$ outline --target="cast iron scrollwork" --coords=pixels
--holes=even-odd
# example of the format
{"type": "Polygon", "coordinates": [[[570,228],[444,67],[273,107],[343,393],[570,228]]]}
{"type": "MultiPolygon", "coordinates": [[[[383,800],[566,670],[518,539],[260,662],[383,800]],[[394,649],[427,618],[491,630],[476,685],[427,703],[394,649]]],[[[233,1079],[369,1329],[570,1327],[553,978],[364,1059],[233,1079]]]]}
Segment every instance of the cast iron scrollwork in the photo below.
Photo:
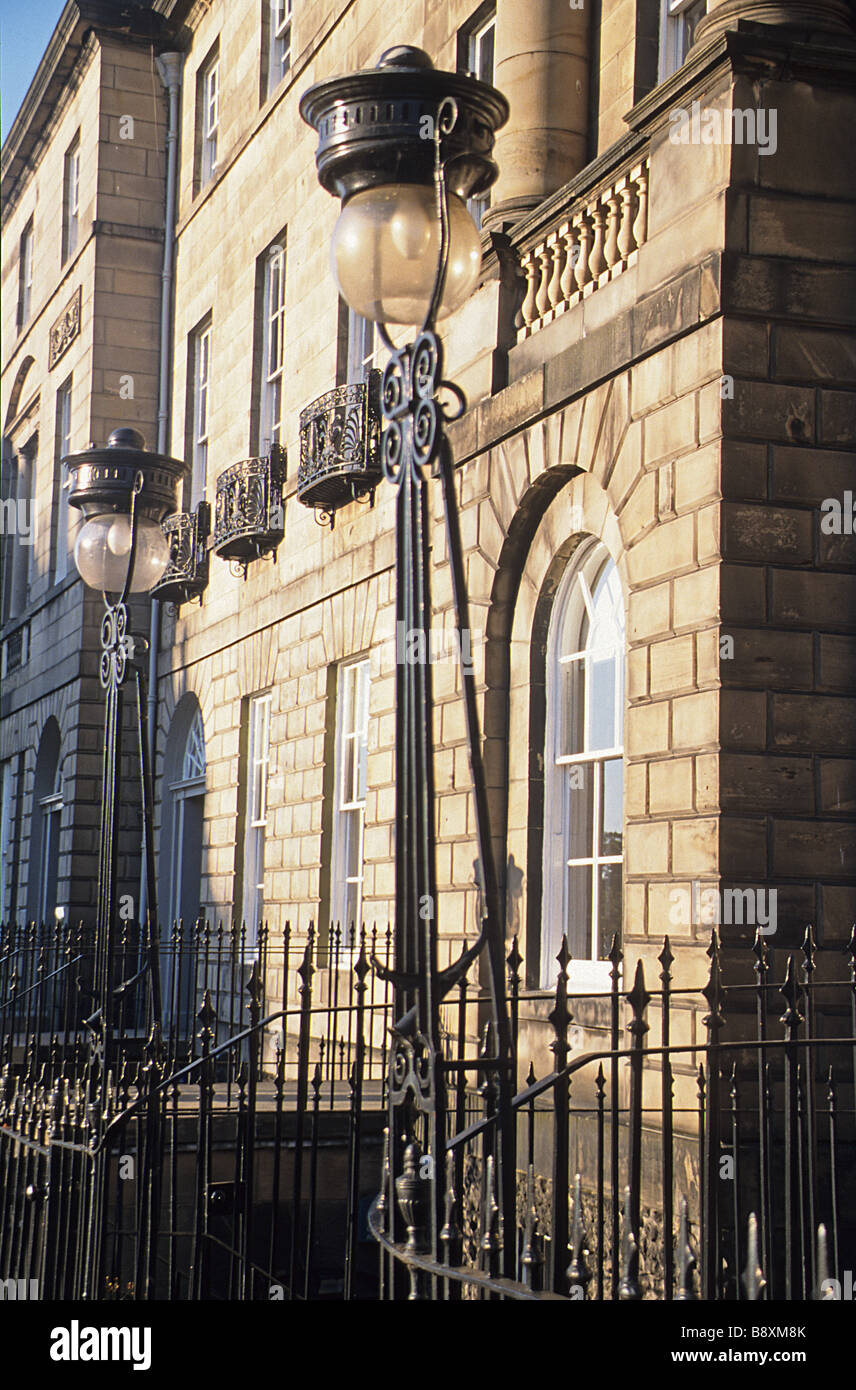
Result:
{"type": "Polygon", "coordinates": [[[101,654],[99,675],[102,688],[121,685],[125,677],[127,661],[133,656],[134,642],[127,629],[128,625],[127,609],[123,602],[107,608],[102,618],[101,629],[101,654]]]}
{"type": "Polygon", "coordinates": [[[209,575],[208,553],[206,544],[210,525],[210,506],[205,502],[200,502],[195,512],[177,512],[167,517],[161,524],[170,549],[170,560],[162,578],[152,591],[155,598],[178,605],[201,596],[207,586],[209,575]]]}
{"type": "Polygon", "coordinates": [[[284,536],[284,512],[282,494],[285,477],[285,454],[278,446],[273,445],[268,456],[249,458],[233,465],[222,473],[217,480],[214,526],[211,547],[221,559],[236,562],[244,572],[251,561],[276,551],[284,536]]]}
{"type": "Polygon", "coordinates": [[[372,369],[367,380],[338,387],[307,406],[300,415],[300,462],[298,468],[297,495],[301,502],[314,508],[318,519],[332,524],[337,509],[348,503],[372,498],[376,486],[382,475],[379,462],[380,438],[380,414],[379,393],[381,373],[372,369]]]}

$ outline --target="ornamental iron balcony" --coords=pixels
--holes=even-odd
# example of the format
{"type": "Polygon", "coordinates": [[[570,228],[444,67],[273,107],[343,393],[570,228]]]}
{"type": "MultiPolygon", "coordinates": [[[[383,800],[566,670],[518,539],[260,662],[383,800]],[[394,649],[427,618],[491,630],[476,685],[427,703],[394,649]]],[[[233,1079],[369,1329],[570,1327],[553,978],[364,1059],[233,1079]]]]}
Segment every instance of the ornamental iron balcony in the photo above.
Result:
{"type": "Polygon", "coordinates": [[[209,560],[207,550],[207,542],[210,531],[210,505],[202,500],[194,512],[177,512],[167,517],[161,524],[170,549],[170,560],[162,578],[152,591],[154,597],[161,601],[179,605],[201,596],[207,586],[209,577],[209,560]]]}
{"type": "Polygon", "coordinates": [[[371,370],[367,381],[340,386],[319,398],[300,413],[300,460],[298,472],[297,496],[304,505],[317,509],[320,519],[332,522],[337,509],[351,502],[372,496],[382,474],[380,459],[380,371],[371,370]]]}
{"type": "Polygon", "coordinates": [[[283,493],[286,471],[286,454],[278,445],[272,445],[268,456],[247,459],[233,465],[222,473],[217,480],[214,529],[209,547],[222,559],[235,562],[245,575],[248,564],[266,554],[274,554],[284,535],[284,514],[283,493]]]}

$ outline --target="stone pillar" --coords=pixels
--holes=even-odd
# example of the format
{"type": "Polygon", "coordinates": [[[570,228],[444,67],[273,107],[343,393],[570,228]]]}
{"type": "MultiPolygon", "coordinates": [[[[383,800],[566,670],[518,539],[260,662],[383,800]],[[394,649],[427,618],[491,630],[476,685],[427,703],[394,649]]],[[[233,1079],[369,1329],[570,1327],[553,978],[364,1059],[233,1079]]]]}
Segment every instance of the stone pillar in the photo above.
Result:
{"type": "Polygon", "coordinates": [[[496,156],[500,171],[486,225],[501,225],[515,220],[569,180],[587,162],[588,58],[589,7],[574,8],[567,0],[497,0],[495,84],[510,101],[510,120],[497,137],[496,156]]]}
{"type": "Polygon", "coordinates": [[[845,0],[708,0],[708,11],[695,30],[693,47],[698,48],[723,31],[736,28],[739,20],[776,25],[794,26],[809,32],[837,31],[852,32],[854,26],[852,12],[845,0]]]}

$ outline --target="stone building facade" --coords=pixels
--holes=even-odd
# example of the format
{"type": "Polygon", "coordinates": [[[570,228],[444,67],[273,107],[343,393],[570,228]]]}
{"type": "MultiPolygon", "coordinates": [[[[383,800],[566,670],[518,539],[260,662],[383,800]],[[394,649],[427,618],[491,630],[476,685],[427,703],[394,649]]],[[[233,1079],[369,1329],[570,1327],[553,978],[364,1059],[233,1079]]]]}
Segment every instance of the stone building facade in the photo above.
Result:
{"type": "MultiPolygon", "coordinates": [[[[151,72],[154,51],[183,54],[167,449],[192,465],[183,509],[210,522],[209,575],[199,601],[163,606],[157,651],[156,826],[160,915],[196,915],[325,932],[340,918],[387,924],[393,903],[395,756],[394,504],[389,487],[337,509],[333,529],[300,502],[301,412],[339,386],[370,380],[371,337],[340,305],[327,263],[337,208],[315,182],[313,133],[299,119],[298,98],[314,80],[372,64],[394,42],[419,43],[439,67],[490,70],[512,109],[496,150],[501,175],[481,216],[484,262],[479,290],[446,324],[446,374],[467,392],[468,410],[450,429],[456,464],[494,839],[504,878],[508,935],[518,934],[533,987],[555,979],[554,954],[569,932],[574,988],[604,988],[610,932],[620,930],[628,957],[652,960],[670,932],[677,984],[701,982],[710,922],[699,902],[740,903],[740,919],[722,923],[724,945],[745,952],[764,911],[779,946],[795,943],[811,921],[825,945],[846,939],[856,908],[855,588],[853,522],[829,529],[830,500],[853,510],[855,239],[850,146],[856,42],[847,5],[728,0],[702,7],[606,0],[594,11],[553,0],[404,0],[395,13],[368,0],[228,4],[156,0],[153,42],[92,30],[41,135],[44,154],[26,153],[27,106],[3,152],[13,176],[4,265],[4,438],[18,455],[30,403],[52,412],[54,381],[74,372],[73,447],[128,421],[152,435],[163,220],[164,94],[151,72]],[[36,254],[36,300],[46,306],[26,339],[11,331],[20,226],[60,182],[61,154],[77,123],[75,101],[89,112],[99,156],[80,184],[94,231],[84,247],[81,333],[51,377],[46,332],[73,289],[44,248],[36,254]],[[220,476],[246,459],[265,459],[266,512],[247,563],[223,560],[230,496],[220,476]],[[118,108],[139,123],[126,152],[112,129],[118,108]],[[131,374],[134,400],[122,402],[116,379],[131,374]],[[36,369],[15,396],[26,352],[36,369]]],[[[79,581],[53,592],[45,575],[31,589],[29,663],[4,681],[2,758],[14,766],[17,814],[7,842],[21,883],[27,882],[39,732],[55,707],[71,778],[60,831],[59,897],[78,912],[92,893],[92,850],[70,808],[86,797],[73,781],[97,723],[86,661],[96,639],[79,581]],[[62,680],[46,652],[62,653],[62,680]]],[[[451,587],[438,495],[434,505],[433,568],[438,922],[451,951],[473,934],[477,908],[473,811],[454,646],[451,587]]],[[[39,472],[38,515],[53,514],[47,472],[39,472]]]]}
{"type": "MultiPolygon", "coordinates": [[[[165,96],[154,68],[151,16],[118,17],[114,4],[67,6],[2,149],[3,253],[2,289],[3,551],[2,633],[0,919],[32,920],[63,911],[68,922],[92,911],[98,849],[103,697],[97,676],[102,598],[85,590],[74,565],[75,513],[68,508],[61,457],[105,437],[115,425],[134,423],[152,442],[155,436],[163,224],[165,96]]],[[[125,881],[139,875],[140,821],[132,783],[128,783],[121,848],[125,881]]]]}

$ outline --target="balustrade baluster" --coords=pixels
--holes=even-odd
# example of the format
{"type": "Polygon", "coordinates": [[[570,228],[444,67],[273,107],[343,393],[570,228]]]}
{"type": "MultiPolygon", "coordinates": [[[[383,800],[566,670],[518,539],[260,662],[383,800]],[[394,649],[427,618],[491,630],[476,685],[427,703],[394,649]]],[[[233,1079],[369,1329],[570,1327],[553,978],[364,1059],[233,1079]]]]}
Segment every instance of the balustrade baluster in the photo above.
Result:
{"type": "Polygon", "coordinates": [[[575,274],[576,265],[579,255],[579,244],[575,227],[569,222],[562,225],[558,233],[564,243],[564,263],[560,280],[562,307],[567,307],[570,300],[576,289],[575,274]]]}
{"type": "Polygon", "coordinates": [[[549,309],[555,312],[561,301],[561,276],[563,264],[563,243],[556,233],[548,239],[547,248],[552,257],[552,273],[549,280],[548,293],[549,309]]]}
{"type": "Polygon", "coordinates": [[[605,218],[603,206],[597,201],[590,210],[593,227],[593,237],[591,249],[589,256],[589,266],[592,280],[596,281],[606,268],[606,261],[604,255],[604,234],[605,218]]]}
{"type": "Polygon", "coordinates": [[[549,297],[550,270],[552,258],[551,253],[545,242],[535,249],[539,267],[539,276],[538,289],[536,295],[536,307],[538,319],[543,319],[550,306],[549,297]]]}
{"type": "Polygon", "coordinates": [[[579,232],[579,246],[578,257],[574,273],[578,290],[582,292],[586,284],[590,282],[589,256],[591,245],[592,231],[587,214],[581,211],[574,219],[574,226],[579,232]]]}
{"type": "Polygon", "coordinates": [[[611,270],[619,259],[618,243],[620,216],[620,197],[615,191],[610,191],[605,196],[608,212],[604,255],[607,267],[611,270]]]}
{"type": "Polygon", "coordinates": [[[520,311],[521,329],[522,335],[526,336],[536,317],[536,298],[538,279],[538,265],[534,253],[530,251],[526,254],[522,267],[526,276],[527,284],[525,295],[520,311]]]}
{"type": "Polygon", "coordinates": [[[631,174],[635,181],[637,197],[637,209],[636,216],[633,226],[633,235],[636,247],[640,247],[645,242],[647,233],[648,166],[644,164],[631,174]]]}
{"type": "Polygon", "coordinates": [[[618,190],[621,202],[620,223],[618,238],[618,249],[620,258],[625,262],[636,247],[633,231],[634,214],[636,205],[634,188],[632,183],[627,179],[621,181],[618,190]]]}

